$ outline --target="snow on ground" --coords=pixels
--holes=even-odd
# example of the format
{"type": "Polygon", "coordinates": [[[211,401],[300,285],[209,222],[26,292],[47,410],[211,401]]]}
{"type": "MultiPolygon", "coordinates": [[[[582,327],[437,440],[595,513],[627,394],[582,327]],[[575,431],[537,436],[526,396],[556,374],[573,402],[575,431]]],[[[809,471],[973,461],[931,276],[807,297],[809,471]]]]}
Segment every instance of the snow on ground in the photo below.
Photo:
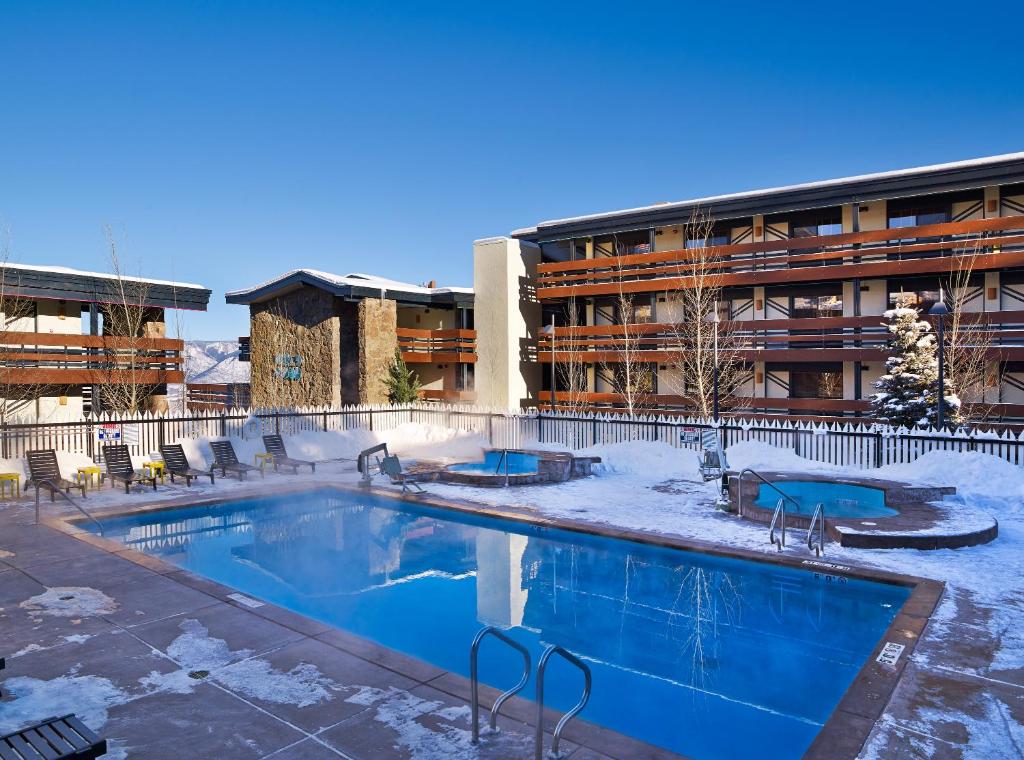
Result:
{"type": "MultiPolygon", "coordinates": [[[[941,666],[986,678],[991,670],[1024,668],[1024,610],[1024,592],[1019,585],[1024,567],[1024,469],[982,453],[930,452],[912,463],[865,471],[824,466],[763,443],[749,442],[730,447],[726,453],[733,468],[750,466],[775,471],[828,471],[898,480],[914,484],[955,486],[966,504],[993,514],[1000,522],[1000,535],[992,544],[962,549],[933,551],[844,549],[830,544],[826,549],[827,561],[866,566],[942,580],[948,589],[913,660],[922,666],[934,666],[943,656],[944,643],[964,634],[954,629],[967,614],[992,648],[984,672],[953,662],[941,666]]],[[[495,489],[436,483],[427,486],[431,494],[536,511],[544,514],[664,533],[773,553],[763,527],[714,510],[717,483],[703,483],[697,471],[697,453],[654,442],[634,441],[594,447],[578,453],[602,457],[594,477],[545,486],[495,489]]],[[[479,459],[487,442],[475,434],[418,424],[406,424],[389,431],[306,432],[285,439],[290,455],[331,463],[318,468],[317,480],[355,481],[354,460],[360,450],[382,441],[405,459],[440,461],[479,459]]],[[[232,687],[245,692],[244,682],[262,684],[259,688],[283,688],[296,699],[314,699],[332,688],[310,672],[271,673],[255,662],[228,673],[225,665],[217,678],[232,681],[232,687]]],[[[995,697],[988,709],[998,711],[1006,730],[983,745],[977,755],[985,757],[984,746],[995,749],[1010,735],[1021,730],[1002,703],[995,697]]],[[[194,467],[208,461],[209,448],[205,439],[181,441],[194,467]]],[[[984,720],[951,709],[946,717],[965,724],[971,736],[985,737],[984,720]]],[[[242,440],[232,438],[241,461],[252,461],[252,455],[263,449],[258,434],[242,440]]],[[[89,503],[105,505],[139,498],[108,489],[100,493],[89,491],[89,503]]],[[[234,489],[236,482],[219,478],[216,486],[199,483],[190,490],[198,497],[234,489]]],[[[383,723],[391,720],[390,696],[373,695],[383,723]]],[[[162,488],[155,498],[181,498],[184,488],[162,488]]],[[[97,686],[102,702],[116,702],[120,697],[97,686]]],[[[796,542],[786,552],[799,556],[807,552],[796,542]]],[[[919,716],[924,722],[944,719],[941,709],[933,716],[919,716]]]]}

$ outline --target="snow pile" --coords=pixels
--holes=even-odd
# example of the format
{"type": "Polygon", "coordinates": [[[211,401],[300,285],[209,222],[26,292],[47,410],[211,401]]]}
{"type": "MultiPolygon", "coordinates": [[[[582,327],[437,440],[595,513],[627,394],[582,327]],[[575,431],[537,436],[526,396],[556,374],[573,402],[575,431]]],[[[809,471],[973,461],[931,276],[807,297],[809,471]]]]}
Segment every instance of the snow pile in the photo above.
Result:
{"type": "Polygon", "coordinates": [[[50,587],[44,592],[20,603],[20,607],[34,613],[56,617],[70,617],[77,618],[110,614],[118,609],[119,605],[111,598],[99,590],[87,587],[50,587]]]}
{"type": "Polygon", "coordinates": [[[925,485],[944,486],[955,486],[959,496],[1006,499],[1020,503],[1024,498],[1024,469],[992,455],[976,452],[930,451],[910,463],[889,465],[869,472],[872,477],[908,481],[925,485]]]}
{"type": "Polygon", "coordinates": [[[698,455],[694,452],[677,449],[663,442],[629,441],[612,444],[600,445],[578,452],[579,456],[599,456],[603,462],[596,469],[597,474],[616,474],[631,475],[654,480],[681,479],[694,480],[699,479],[697,467],[698,455]]]}
{"type": "MultiPolygon", "coordinates": [[[[84,454],[57,451],[58,466],[62,476],[70,480],[77,475],[77,467],[94,466],[94,461],[84,454]]],[[[27,460],[23,458],[12,458],[6,459],[0,458],[0,471],[4,472],[21,473],[23,485],[28,476],[27,460]]]]}
{"type": "Polygon", "coordinates": [[[746,441],[727,447],[726,456],[731,469],[739,471],[746,468],[769,471],[825,471],[836,472],[840,469],[832,465],[803,458],[790,449],[783,449],[763,442],[753,441],[746,441]]]}

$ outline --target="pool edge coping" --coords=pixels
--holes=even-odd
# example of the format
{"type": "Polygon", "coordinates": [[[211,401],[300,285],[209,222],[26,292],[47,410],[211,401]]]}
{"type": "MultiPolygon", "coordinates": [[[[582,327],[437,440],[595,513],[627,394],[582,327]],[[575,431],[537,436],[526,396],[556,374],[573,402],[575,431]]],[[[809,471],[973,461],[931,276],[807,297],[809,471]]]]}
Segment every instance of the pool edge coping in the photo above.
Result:
{"type": "MultiPolygon", "coordinates": [[[[242,489],[234,493],[196,499],[182,498],[105,507],[90,513],[99,520],[197,507],[208,507],[254,497],[277,496],[328,488],[360,493],[471,515],[484,516],[545,528],[550,528],[732,559],[741,559],[806,571],[907,587],[911,592],[803,756],[813,760],[857,757],[892,697],[917,644],[943,594],[945,582],[880,569],[785,556],[670,534],[642,531],[616,525],[543,515],[531,509],[486,504],[428,494],[411,494],[375,486],[367,487],[329,480],[308,480],[271,486],[253,482],[260,490],[242,489]],[[894,666],[878,662],[879,656],[889,641],[905,646],[894,666]]],[[[247,610],[226,595],[242,592],[79,527],[86,517],[70,515],[43,518],[40,523],[156,572],[188,587],[203,586],[203,590],[232,605],[247,610]]],[[[323,626],[359,640],[370,652],[392,658],[396,655],[417,665],[439,671],[437,678],[448,675],[469,683],[468,679],[427,662],[272,603],[260,600],[279,624],[281,617],[293,617],[305,621],[303,628],[323,626]]],[[[571,738],[580,733],[613,734],[632,743],[656,751],[655,756],[680,757],[676,754],[579,718],[576,730],[566,729],[565,739],[599,751],[599,747],[571,738]]]]}

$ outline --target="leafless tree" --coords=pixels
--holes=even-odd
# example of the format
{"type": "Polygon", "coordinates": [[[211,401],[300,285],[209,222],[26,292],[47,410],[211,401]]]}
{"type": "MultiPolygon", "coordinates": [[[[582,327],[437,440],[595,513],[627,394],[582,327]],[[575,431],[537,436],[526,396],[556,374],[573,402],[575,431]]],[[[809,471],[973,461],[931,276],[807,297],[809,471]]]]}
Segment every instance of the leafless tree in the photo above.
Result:
{"type": "Polygon", "coordinates": [[[557,386],[561,388],[563,395],[558,404],[562,408],[575,413],[584,411],[588,404],[586,397],[589,389],[587,365],[584,360],[585,352],[583,344],[583,337],[580,333],[581,323],[578,303],[575,297],[571,297],[567,303],[566,334],[559,339],[552,335],[551,340],[553,355],[553,365],[556,369],[554,375],[558,381],[557,386]]]}
{"type": "Polygon", "coordinates": [[[667,383],[677,395],[684,397],[700,417],[711,417],[713,412],[714,378],[717,363],[719,405],[721,409],[742,405],[740,389],[750,376],[740,352],[746,346],[730,317],[728,302],[723,299],[721,276],[725,258],[719,246],[712,244],[714,220],[707,214],[696,209],[684,227],[685,252],[676,262],[678,285],[667,299],[671,339],[668,348],[672,373],[667,376],[667,383]]]}
{"type": "Polygon", "coordinates": [[[26,381],[25,369],[31,369],[36,363],[19,356],[39,348],[26,341],[25,334],[34,332],[35,302],[19,297],[20,279],[17,268],[10,266],[10,249],[7,234],[4,230],[0,243],[0,353],[0,422],[6,423],[30,413],[40,397],[49,393],[59,394],[61,387],[26,381]]]}
{"type": "Polygon", "coordinates": [[[104,379],[100,393],[103,409],[120,412],[141,412],[149,409],[160,386],[153,383],[150,365],[153,360],[151,348],[146,345],[146,339],[163,338],[162,331],[153,327],[163,322],[160,310],[149,306],[149,285],[140,277],[133,277],[125,274],[114,235],[108,227],[109,264],[112,272],[110,302],[103,306],[104,357],[104,379]]]}
{"type": "Polygon", "coordinates": [[[944,347],[947,379],[960,398],[963,419],[976,424],[985,420],[991,412],[991,406],[985,398],[986,387],[992,383],[993,365],[994,331],[983,313],[969,311],[969,303],[980,295],[971,285],[976,270],[975,266],[980,250],[976,243],[957,248],[951,262],[946,303],[950,312],[945,325],[944,347]]]}
{"type": "MultiPolygon", "coordinates": [[[[634,294],[624,291],[622,273],[617,271],[615,279],[618,285],[618,291],[615,299],[616,325],[618,332],[611,337],[605,350],[613,356],[613,360],[601,362],[602,373],[611,381],[614,393],[619,395],[628,415],[633,417],[640,408],[649,405],[654,386],[655,376],[642,343],[644,332],[642,325],[648,320],[639,320],[634,294]]],[[[620,257],[625,251],[617,251],[620,257]]]]}

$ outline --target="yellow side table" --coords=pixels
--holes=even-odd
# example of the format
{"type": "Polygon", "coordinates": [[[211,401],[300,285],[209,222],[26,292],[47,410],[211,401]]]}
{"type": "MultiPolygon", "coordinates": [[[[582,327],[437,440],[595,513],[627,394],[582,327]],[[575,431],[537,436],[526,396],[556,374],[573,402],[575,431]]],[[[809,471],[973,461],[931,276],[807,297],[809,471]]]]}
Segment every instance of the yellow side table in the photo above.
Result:
{"type": "Polygon", "coordinates": [[[150,461],[142,463],[143,469],[149,477],[158,477],[163,484],[165,473],[165,463],[161,461],[150,461]]]}
{"type": "Polygon", "coordinates": [[[254,457],[254,464],[259,466],[261,473],[267,464],[273,464],[273,455],[269,453],[256,453],[254,457]]]}
{"type": "Polygon", "coordinates": [[[87,488],[91,483],[96,491],[101,487],[103,479],[103,469],[99,466],[93,465],[91,466],[82,466],[77,468],[77,478],[80,483],[84,481],[87,488]]]}
{"type": "Polygon", "coordinates": [[[20,496],[20,473],[0,473],[0,497],[5,496],[7,484],[11,483],[11,497],[20,496]]]}

